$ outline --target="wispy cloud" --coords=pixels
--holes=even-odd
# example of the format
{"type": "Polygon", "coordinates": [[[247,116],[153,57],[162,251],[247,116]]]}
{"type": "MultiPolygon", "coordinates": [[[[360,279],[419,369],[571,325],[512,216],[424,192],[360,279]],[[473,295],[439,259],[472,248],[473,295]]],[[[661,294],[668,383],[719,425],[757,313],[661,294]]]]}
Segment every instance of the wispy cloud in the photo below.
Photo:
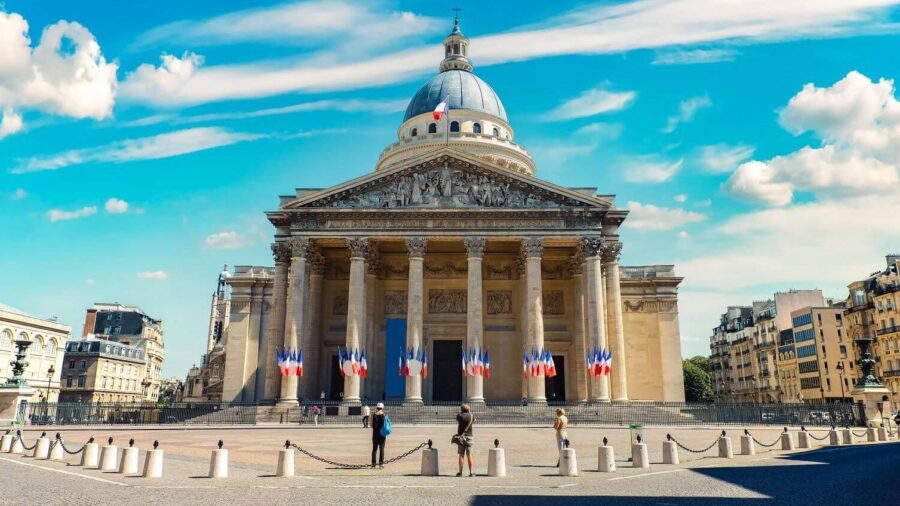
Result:
{"type": "Polygon", "coordinates": [[[731,172],[742,162],[748,159],[753,155],[755,148],[751,146],[741,145],[730,146],[722,144],[704,146],[701,150],[700,157],[700,161],[707,171],[717,173],[731,172]]]}
{"type": "Polygon", "coordinates": [[[676,229],[690,223],[700,222],[707,219],[706,215],[678,208],[659,207],[651,204],[645,204],[630,200],[627,204],[629,214],[623,226],[644,231],[652,230],[656,231],[676,229]]]}
{"type": "Polygon", "coordinates": [[[408,104],[408,99],[386,100],[348,99],[343,100],[333,99],[326,99],[280,107],[243,111],[215,113],[189,116],[157,115],[146,118],[138,126],[160,122],[166,122],[174,124],[186,124],[247,119],[315,111],[331,111],[349,113],[391,114],[405,110],[408,104]]]}
{"type": "Polygon", "coordinates": [[[617,92],[608,90],[605,86],[597,87],[583,92],[576,97],[564,102],[553,110],[544,115],[545,120],[556,121],[587,117],[605,113],[617,111],[627,108],[634,100],[637,95],[634,91],[617,92]]]}
{"type": "Polygon", "coordinates": [[[625,172],[624,177],[626,181],[633,183],[660,183],[670,180],[679,171],[683,164],[683,158],[676,161],[668,161],[660,160],[653,156],[641,156],[624,159],[622,163],[625,168],[625,172]]]}
{"type": "Polygon", "coordinates": [[[240,249],[251,245],[256,242],[256,237],[239,233],[235,231],[224,231],[207,236],[204,240],[204,247],[210,249],[240,249]]]}
{"type": "Polygon", "coordinates": [[[182,130],[153,136],[122,140],[95,148],[76,149],[45,157],[33,157],[23,161],[10,172],[18,174],[58,169],[88,163],[121,163],[139,160],[162,159],[258,139],[265,137],[260,134],[234,132],[216,127],[202,127],[182,130]]]}
{"type": "Polygon", "coordinates": [[[678,114],[668,117],[666,126],[661,131],[664,133],[673,133],[681,124],[689,122],[693,120],[698,110],[709,107],[713,104],[707,95],[688,98],[688,99],[680,101],[678,114]]]}
{"type": "Polygon", "coordinates": [[[151,271],[138,272],[136,276],[138,280],[153,281],[159,281],[168,279],[168,275],[165,271],[159,270],[151,271]]]}
{"type": "Polygon", "coordinates": [[[658,52],[651,63],[654,65],[674,65],[703,64],[734,61],[738,52],[732,49],[677,49],[658,52]]]}
{"type": "Polygon", "coordinates": [[[111,198],[106,201],[104,208],[108,214],[120,214],[128,212],[129,206],[128,202],[124,200],[119,199],[115,198],[111,198]]]}
{"type": "Polygon", "coordinates": [[[604,142],[619,138],[623,129],[622,124],[597,122],[583,126],[578,129],[568,138],[564,140],[544,140],[532,145],[531,149],[536,160],[542,164],[557,165],[570,159],[591,154],[604,142]]]}
{"type": "MultiPolygon", "coordinates": [[[[657,49],[727,41],[732,44],[826,36],[848,35],[870,29],[872,24],[888,17],[884,7],[900,3],[896,0],[834,0],[812,3],[799,0],[759,0],[752,2],[712,2],[708,0],[642,0],[618,5],[582,7],[541,24],[472,39],[473,56],[479,66],[562,55],[619,53],[637,49],[657,49]]],[[[443,54],[439,44],[427,45],[408,45],[409,49],[373,57],[370,52],[335,55],[336,47],[328,47],[306,59],[265,60],[233,65],[212,65],[195,69],[177,86],[166,88],[154,85],[156,67],[146,66],[130,74],[121,87],[122,94],[135,101],[171,106],[196,104],[223,100],[277,95],[290,92],[356,89],[401,82],[428,74],[443,54]]],[[[393,14],[383,12],[365,20],[363,27],[390,18],[393,14]]]]}
{"type": "Polygon", "coordinates": [[[48,219],[52,222],[71,220],[78,219],[91,216],[97,213],[97,206],[87,206],[76,210],[68,211],[56,209],[52,209],[47,212],[48,219]]]}

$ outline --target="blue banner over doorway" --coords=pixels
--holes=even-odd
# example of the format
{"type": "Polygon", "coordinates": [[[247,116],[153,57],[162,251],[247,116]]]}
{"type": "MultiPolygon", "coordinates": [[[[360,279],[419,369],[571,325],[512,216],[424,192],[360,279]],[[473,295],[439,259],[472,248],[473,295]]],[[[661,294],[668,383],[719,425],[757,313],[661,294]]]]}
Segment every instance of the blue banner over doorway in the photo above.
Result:
{"type": "Polygon", "coordinates": [[[385,395],[387,399],[398,398],[402,399],[405,395],[405,378],[398,375],[398,361],[402,353],[406,346],[406,319],[386,319],[386,326],[385,371],[385,395]]]}

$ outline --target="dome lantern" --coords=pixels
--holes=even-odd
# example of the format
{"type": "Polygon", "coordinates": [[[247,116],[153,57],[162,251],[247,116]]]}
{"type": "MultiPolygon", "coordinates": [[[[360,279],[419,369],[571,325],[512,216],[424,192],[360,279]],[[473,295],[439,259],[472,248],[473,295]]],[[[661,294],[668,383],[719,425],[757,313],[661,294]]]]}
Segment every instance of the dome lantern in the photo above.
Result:
{"type": "Polygon", "coordinates": [[[461,31],[459,25],[459,19],[457,14],[454,21],[454,27],[450,34],[444,39],[445,57],[441,63],[439,68],[440,72],[445,72],[449,70],[462,70],[467,72],[471,72],[473,67],[467,56],[468,52],[467,48],[469,40],[461,31]]]}

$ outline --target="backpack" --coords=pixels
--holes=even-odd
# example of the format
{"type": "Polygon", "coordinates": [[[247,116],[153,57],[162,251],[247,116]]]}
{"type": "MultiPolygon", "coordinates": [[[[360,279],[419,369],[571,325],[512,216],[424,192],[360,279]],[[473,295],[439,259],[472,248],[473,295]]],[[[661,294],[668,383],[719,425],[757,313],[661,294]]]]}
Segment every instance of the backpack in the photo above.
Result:
{"type": "Polygon", "coordinates": [[[392,432],[392,426],[389,417],[385,415],[383,424],[379,432],[382,437],[388,437],[392,432]]]}

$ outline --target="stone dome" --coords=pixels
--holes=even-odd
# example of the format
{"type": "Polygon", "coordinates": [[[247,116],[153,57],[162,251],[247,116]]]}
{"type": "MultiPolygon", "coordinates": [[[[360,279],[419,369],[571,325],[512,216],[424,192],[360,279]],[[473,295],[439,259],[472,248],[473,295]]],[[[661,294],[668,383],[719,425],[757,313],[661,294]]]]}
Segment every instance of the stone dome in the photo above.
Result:
{"type": "Polygon", "coordinates": [[[418,90],[409,103],[404,118],[404,122],[420,114],[432,112],[444,98],[449,97],[449,110],[468,110],[481,112],[501,118],[504,122],[508,122],[505,109],[498,95],[487,83],[470,72],[463,70],[447,70],[434,76],[423,86],[418,90]]]}

